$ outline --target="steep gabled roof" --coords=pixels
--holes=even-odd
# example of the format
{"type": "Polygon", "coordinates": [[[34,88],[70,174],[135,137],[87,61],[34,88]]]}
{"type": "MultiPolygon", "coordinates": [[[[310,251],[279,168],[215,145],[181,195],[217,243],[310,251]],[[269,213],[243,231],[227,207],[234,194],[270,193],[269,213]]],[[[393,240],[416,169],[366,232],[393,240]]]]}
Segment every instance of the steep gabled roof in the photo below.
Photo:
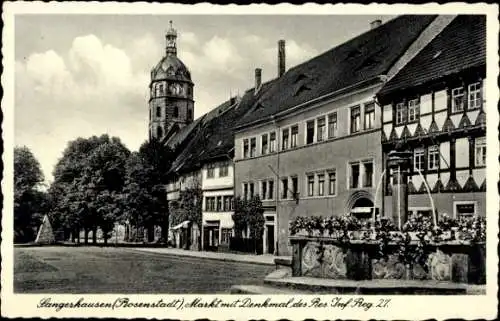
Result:
{"type": "Polygon", "coordinates": [[[234,124],[242,117],[246,115],[261,95],[265,93],[271,86],[273,81],[270,81],[263,84],[257,93],[254,92],[254,88],[247,90],[241,98],[232,98],[223,103],[205,115],[202,126],[198,132],[196,133],[173,163],[171,171],[178,172],[188,172],[198,169],[205,163],[217,160],[221,160],[231,159],[231,153],[234,148],[234,124]]]}
{"type": "Polygon", "coordinates": [[[434,20],[436,16],[420,15],[404,15],[396,18],[376,28],[369,31],[289,70],[282,76],[274,81],[273,85],[259,100],[248,114],[237,125],[243,126],[264,120],[277,113],[286,111],[294,107],[333,92],[338,91],[385,74],[389,69],[428,25],[434,20]]]}
{"type": "Polygon", "coordinates": [[[459,15],[437,36],[383,87],[379,93],[379,97],[384,97],[392,92],[418,86],[472,67],[485,66],[486,62],[486,17],[483,15],[459,15]]]}

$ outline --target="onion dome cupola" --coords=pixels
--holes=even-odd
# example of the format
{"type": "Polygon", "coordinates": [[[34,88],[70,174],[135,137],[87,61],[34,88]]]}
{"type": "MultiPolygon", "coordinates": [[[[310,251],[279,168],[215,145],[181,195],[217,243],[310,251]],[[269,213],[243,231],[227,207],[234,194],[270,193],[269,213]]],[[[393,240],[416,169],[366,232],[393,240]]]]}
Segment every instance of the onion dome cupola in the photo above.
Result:
{"type": "Polygon", "coordinates": [[[192,122],[194,115],[193,84],[189,70],[185,65],[177,56],[177,32],[172,25],[172,21],[170,21],[170,26],[165,35],[166,43],[165,55],[155,66],[151,72],[149,111],[150,112],[149,131],[150,137],[161,139],[166,135],[192,122]]]}

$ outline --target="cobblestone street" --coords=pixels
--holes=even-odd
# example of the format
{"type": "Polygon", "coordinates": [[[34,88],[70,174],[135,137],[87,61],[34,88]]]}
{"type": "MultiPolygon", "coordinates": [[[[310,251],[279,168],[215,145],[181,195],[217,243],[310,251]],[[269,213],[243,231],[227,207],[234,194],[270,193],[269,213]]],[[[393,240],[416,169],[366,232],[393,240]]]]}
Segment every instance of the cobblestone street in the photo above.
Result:
{"type": "Polygon", "coordinates": [[[263,278],[275,268],[265,265],[237,262],[221,261],[210,259],[174,256],[170,255],[137,251],[133,249],[117,248],[82,247],[37,247],[35,248],[16,248],[14,254],[15,259],[14,276],[14,291],[18,293],[151,293],[159,294],[164,293],[183,293],[187,294],[202,293],[228,293],[230,286],[236,284],[262,284],[263,278]]]}

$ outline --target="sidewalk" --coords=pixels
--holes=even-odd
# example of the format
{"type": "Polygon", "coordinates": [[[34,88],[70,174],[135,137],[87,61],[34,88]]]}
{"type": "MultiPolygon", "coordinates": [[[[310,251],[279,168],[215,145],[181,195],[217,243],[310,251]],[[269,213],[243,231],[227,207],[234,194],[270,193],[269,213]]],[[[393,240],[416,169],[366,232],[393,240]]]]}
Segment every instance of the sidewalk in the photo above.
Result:
{"type": "Polygon", "coordinates": [[[130,250],[153,253],[177,256],[181,256],[202,258],[209,259],[225,261],[239,262],[259,264],[266,265],[275,265],[274,260],[276,258],[278,258],[273,255],[267,254],[260,255],[248,254],[240,254],[220,252],[200,251],[194,251],[186,250],[175,248],[130,248],[130,250]]]}

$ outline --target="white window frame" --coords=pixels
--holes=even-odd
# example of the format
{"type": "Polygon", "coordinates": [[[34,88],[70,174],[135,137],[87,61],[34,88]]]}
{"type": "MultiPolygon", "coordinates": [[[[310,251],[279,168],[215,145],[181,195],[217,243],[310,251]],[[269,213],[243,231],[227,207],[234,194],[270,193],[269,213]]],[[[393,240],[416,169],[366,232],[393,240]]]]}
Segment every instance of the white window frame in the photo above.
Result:
{"type": "Polygon", "coordinates": [[[274,200],[276,194],[274,189],[275,181],[273,179],[269,179],[270,180],[267,180],[267,188],[268,198],[267,196],[266,200],[274,200]],[[270,182],[273,182],[273,187],[271,190],[270,186],[270,182]],[[270,196],[271,192],[272,190],[272,197],[270,196]]]}
{"type": "Polygon", "coordinates": [[[327,115],[327,121],[328,137],[329,139],[337,137],[338,133],[338,116],[337,112],[332,112],[327,115]],[[334,125],[333,133],[331,132],[330,127],[330,123],[333,123],[334,125]],[[335,120],[334,122],[330,122],[330,118],[331,119],[334,118],[335,120]]]}
{"type": "Polygon", "coordinates": [[[326,115],[324,115],[319,117],[315,120],[315,124],[316,128],[315,131],[316,137],[316,141],[318,142],[326,140],[327,124],[327,119],[326,115]],[[319,127],[320,120],[323,120],[323,129],[320,136],[320,125],[319,127]]]}
{"type": "Polygon", "coordinates": [[[268,144],[269,142],[269,153],[273,153],[276,152],[276,147],[277,149],[276,142],[278,138],[277,139],[276,131],[273,131],[269,133],[269,139],[268,144]],[[274,140],[271,140],[271,137],[274,132],[274,140]]]}
{"type": "Polygon", "coordinates": [[[315,119],[308,119],[310,120],[306,120],[304,126],[304,145],[311,145],[315,143],[316,143],[316,123],[315,119]],[[308,125],[309,123],[313,123],[313,127],[312,125],[313,131],[312,136],[312,140],[309,144],[307,139],[308,137],[308,125]]]}
{"type": "Polygon", "coordinates": [[[413,122],[418,120],[420,115],[420,102],[419,98],[415,98],[408,101],[408,122],[413,122]]]}
{"type": "Polygon", "coordinates": [[[305,177],[306,179],[306,185],[307,197],[313,197],[315,196],[315,192],[316,178],[314,174],[312,173],[306,173],[305,177]],[[309,188],[309,178],[311,177],[313,178],[312,183],[312,193],[311,190],[309,188]]]}
{"type": "Polygon", "coordinates": [[[454,201],[453,204],[453,218],[458,218],[458,214],[457,205],[474,205],[474,212],[473,217],[474,217],[478,215],[477,205],[477,201],[454,201]]]}
{"type": "Polygon", "coordinates": [[[261,155],[265,155],[269,153],[269,135],[268,133],[264,133],[266,134],[261,135],[260,143],[261,149],[261,155]],[[264,150],[264,137],[266,137],[267,147],[265,151],[264,150]]]}
{"type": "Polygon", "coordinates": [[[360,104],[359,104],[349,108],[349,114],[350,124],[349,133],[352,134],[356,134],[360,132],[361,132],[362,128],[362,123],[361,125],[363,111],[360,104]],[[353,118],[353,111],[355,110],[358,109],[359,111],[356,118],[353,118]],[[355,123],[356,125],[356,129],[354,132],[353,127],[355,123]],[[359,119],[358,123],[355,119],[359,119]]]}
{"type": "Polygon", "coordinates": [[[400,125],[405,123],[406,122],[405,117],[405,110],[406,106],[404,102],[399,102],[401,103],[397,103],[395,108],[396,110],[395,121],[395,125],[400,125]]]}
{"type": "Polygon", "coordinates": [[[486,137],[479,137],[474,140],[474,162],[476,167],[479,166],[486,166],[486,159],[484,163],[483,162],[483,156],[485,159],[487,151],[486,137]],[[478,150],[481,150],[480,151],[481,157],[478,157],[478,150]]]}
{"type": "Polygon", "coordinates": [[[249,158],[252,158],[257,156],[257,147],[258,143],[257,141],[257,137],[251,137],[249,140],[249,158]],[[255,148],[253,154],[252,151],[252,140],[255,140],[255,148]]]}
{"type": "Polygon", "coordinates": [[[290,126],[290,144],[289,144],[291,149],[298,147],[299,131],[300,126],[297,124],[290,126]],[[295,128],[297,129],[297,132],[294,136],[293,131],[294,127],[295,128]]]}
{"type": "Polygon", "coordinates": [[[326,174],[328,178],[328,196],[335,196],[337,195],[338,185],[337,173],[336,169],[331,169],[326,171],[326,174]],[[334,192],[336,192],[332,194],[330,188],[330,176],[333,172],[335,179],[335,183],[334,192]]]}
{"type": "Polygon", "coordinates": [[[468,102],[468,110],[472,110],[481,108],[482,101],[481,94],[481,82],[477,82],[468,85],[468,92],[467,90],[468,96],[467,95],[468,102]],[[476,88],[472,91],[471,92],[471,87],[475,87],[476,88]],[[473,93],[474,95],[473,99],[470,98],[473,93]],[[474,102],[474,104],[471,103],[474,102]]]}
{"type": "Polygon", "coordinates": [[[249,158],[250,150],[250,142],[249,138],[244,138],[242,141],[242,158],[244,159],[249,158]],[[245,142],[247,142],[248,149],[247,150],[247,154],[245,154],[245,142]]]}
{"type": "Polygon", "coordinates": [[[428,170],[438,170],[440,167],[440,146],[438,145],[432,145],[434,146],[429,146],[427,156],[428,156],[428,160],[427,165],[428,170]],[[432,163],[433,159],[432,159],[432,155],[433,156],[437,157],[434,160],[437,162],[433,163],[432,163]],[[431,163],[434,165],[435,166],[431,166],[431,163]],[[433,152],[432,154],[430,153],[433,152]],[[437,163],[437,167],[436,165],[437,163]]]}
{"type": "Polygon", "coordinates": [[[290,128],[288,127],[281,129],[281,151],[285,151],[289,149],[290,147],[290,128]],[[285,136],[284,134],[286,132],[287,134],[287,136],[286,145],[284,140],[285,136]]]}
{"type": "Polygon", "coordinates": [[[414,170],[419,170],[422,172],[425,168],[425,149],[423,148],[415,148],[413,154],[413,160],[414,170]],[[422,166],[422,168],[418,168],[417,165],[417,156],[421,157],[421,161],[420,163],[422,166]]]}
{"type": "Polygon", "coordinates": [[[323,172],[316,174],[317,188],[317,196],[318,196],[322,197],[326,195],[325,192],[325,181],[326,174],[323,172]],[[323,182],[322,189],[321,191],[320,176],[324,177],[323,178],[323,182]]]}
{"type": "Polygon", "coordinates": [[[465,105],[465,88],[461,86],[462,87],[453,88],[451,91],[451,108],[452,113],[459,113],[464,111],[465,105]],[[455,99],[459,98],[460,96],[461,98],[461,106],[457,105],[455,99]]]}

